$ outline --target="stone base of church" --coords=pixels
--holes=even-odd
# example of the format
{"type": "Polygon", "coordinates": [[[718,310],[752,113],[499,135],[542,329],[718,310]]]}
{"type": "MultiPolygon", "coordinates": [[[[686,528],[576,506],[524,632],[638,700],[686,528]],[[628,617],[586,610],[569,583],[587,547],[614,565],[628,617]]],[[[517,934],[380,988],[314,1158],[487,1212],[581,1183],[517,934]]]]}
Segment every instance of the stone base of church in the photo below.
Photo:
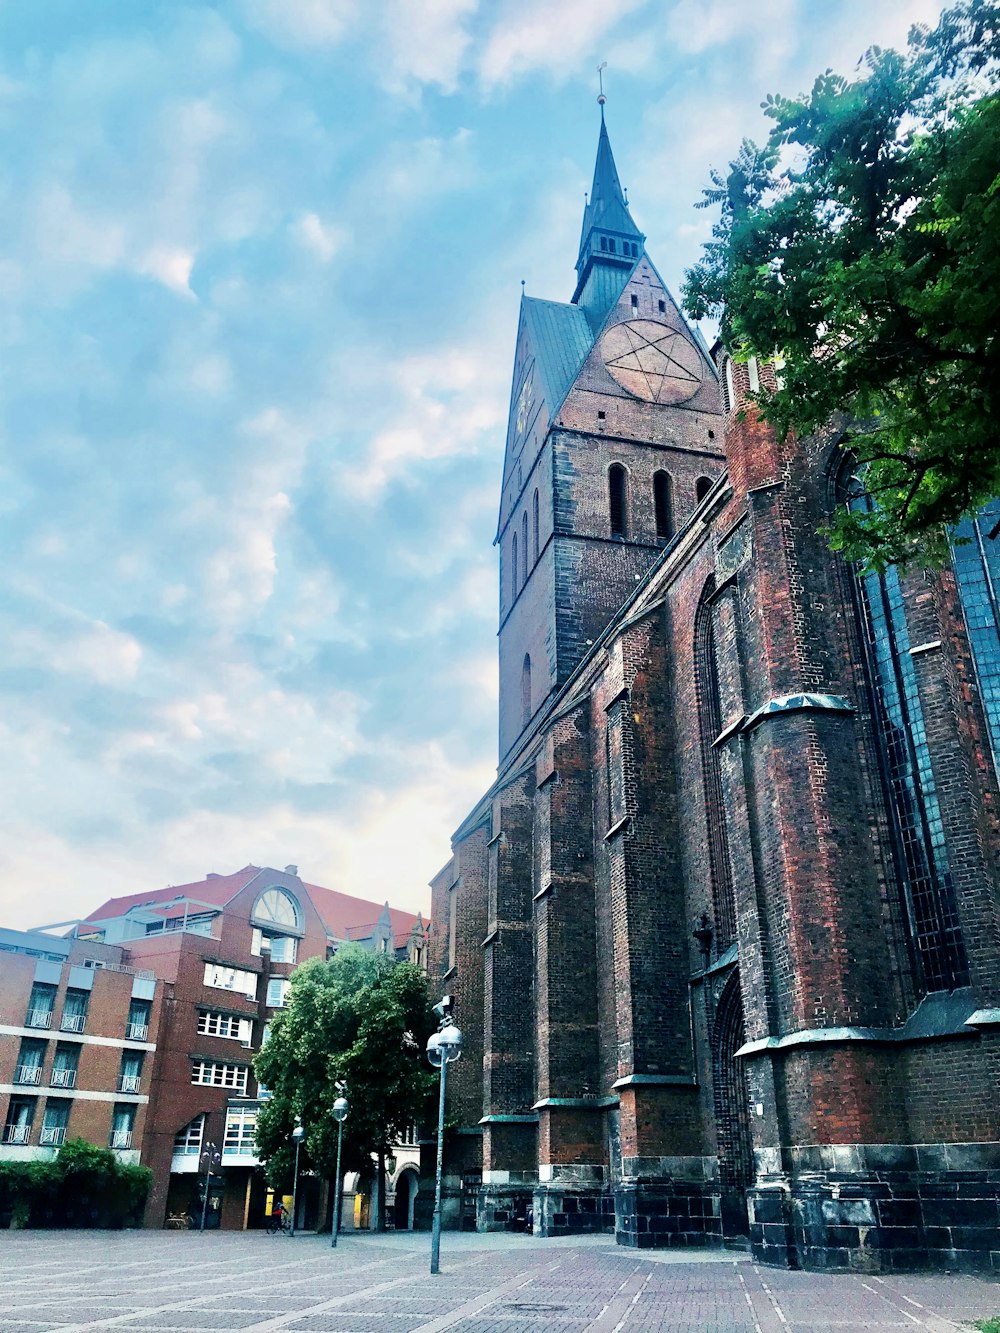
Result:
{"type": "Polygon", "coordinates": [[[544,1237],[560,1235],[592,1233],[612,1233],[614,1229],[614,1201],[605,1182],[603,1168],[582,1165],[544,1166],[540,1173],[543,1177],[535,1188],[533,1196],[533,1230],[535,1235],[544,1237]]]}
{"type": "Polygon", "coordinates": [[[748,1194],[752,1254],[756,1262],[814,1270],[841,1269],[868,1272],[897,1272],[929,1269],[1000,1274],[1000,1143],[907,1145],[889,1144],[821,1145],[783,1150],[780,1155],[785,1175],[765,1175],[748,1194]]]}
{"type": "Polygon", "coordinates": [[[478,1232],[513,1231],[530,1231],[530,1226],[534,1192],[537,1187],[537,1173],[533,1171],[494,1171],[483,1173],[483,1182],[478,1192],[476,1203],[476,1228],[478,1232]]]}
{"type": "Polygon", "coordinates": [[[723,1247],[721,1193],[715,1157],[624,1158],[625,1169],[633,1172],[616,1184],[614,1195],[617,1244],[633,1248],[723,1247]]]}

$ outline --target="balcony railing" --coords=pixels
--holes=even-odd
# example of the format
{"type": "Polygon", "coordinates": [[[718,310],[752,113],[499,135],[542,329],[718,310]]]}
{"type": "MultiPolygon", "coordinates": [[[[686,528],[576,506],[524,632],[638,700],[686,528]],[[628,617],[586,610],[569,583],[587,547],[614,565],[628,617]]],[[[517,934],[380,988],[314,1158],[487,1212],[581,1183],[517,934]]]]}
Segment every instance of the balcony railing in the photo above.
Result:
{"type": "Polygon", "coordinates": [[[132,1130],[116,1130],[111,1132],[109,1140],[109,1145],[112,1149],[123,1150],[131,1148],[132,1138],[132,1130]]]}
{"type": "Polygon", "coordinates": [[[148,1024],[140,1022],[128,1023],[127,1034],[128,1039],[142,1041],[146,1041],[148,1034],[148,1024]]]}
{"type": "Polygon", "coordinates": [[[22,1084],[39,1084],[41,1080],[41,1065],[33,1065],[31,1066],[20,1066],[16,1069],[15,1076],[15,1083],[22,1084]]]}
{"type": "Polygon", "coordinates": [[[61,1031],[80,1033],[84,1031],[86,1020],[86,1014],[71,1014],[63,1014],[60,1026],[61,1031]]]}
{"type": "Polygon", "coordinates": [[[65,1127],[43,1126],[40,1132],[40,1144],[43,1146],[58,1146],[62,1145],[65,1139],[66,1131],[65,1127]]]}
{"type": "Polygon", "coordinates": [[[51,1027],[52,1011],[49,1009],[34,1009],[29,1011],[26,1020],[26,1026],[47,1029],[51,1027]]]}
{"type": "Polygon", "coordinates": [[[77,1070],[69,1068],[56,1068],[51,1071],[50,1084],[54,1087],[60,1087],[70,1089],[76,1087],[77,1070]]]}
{"type": "Polygon", "coordinates": [[[118,1082],[118,1091],[125,1093],[138,1093],[141,1082],[141,1075],[121,1075],[118,1082]]]}
{"type": "Polygon", "coordinates": [[[4,1129],[3,1138],[4,1143],[11,1144],[24,1144],[28,1143],[30,1135],[30,1125],[18,1124],[7,1124],[4,1129]]]}

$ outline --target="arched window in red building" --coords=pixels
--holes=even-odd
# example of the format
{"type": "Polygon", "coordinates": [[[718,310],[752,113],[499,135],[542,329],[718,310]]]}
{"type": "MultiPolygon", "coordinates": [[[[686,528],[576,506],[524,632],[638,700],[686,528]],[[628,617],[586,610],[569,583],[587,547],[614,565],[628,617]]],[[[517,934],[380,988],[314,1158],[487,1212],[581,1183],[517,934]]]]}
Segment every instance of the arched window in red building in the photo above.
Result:
{"type": "Polygon", "coordinates": [[[512,536],[511,543],[511,603],[515,599],[519,588],[518,566],[518,539],[516,531],[512,536]]]}
{"type": "Polygon", "coordinates": [[[522,515],[522,541],[521,543],[524,555],[524,581],[527,582],[529,567],[528,519],[526,509],[522,515]]]}
{"type": "Polygon", "coordinates": [[[530,720],[531,714],[531,663],[529,654],[525,654],[522,667],[521,693],[522,713],[522,726],[526,726],[530,720]]]}
{"type": "Polygon", "coordinates": [[[532,506],[533,512],[533,550],[534,560],[537,561],[539,557],[540,546],[539,535],[539,493],[536,487],[533,496],[532,506]]]}
{"type": "Polygon", "coordinates": [[[696,501],[699,503],[706,497],[710,490],[712,485],[711,479],[703,476],[697,479],[696,486],[696,501]]]}

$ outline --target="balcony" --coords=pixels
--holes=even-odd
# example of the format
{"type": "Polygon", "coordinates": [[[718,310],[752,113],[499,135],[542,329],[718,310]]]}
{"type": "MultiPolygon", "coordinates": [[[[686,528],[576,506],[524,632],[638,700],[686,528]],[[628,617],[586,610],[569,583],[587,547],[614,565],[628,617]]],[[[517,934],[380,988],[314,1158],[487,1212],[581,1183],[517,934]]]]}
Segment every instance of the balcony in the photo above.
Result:
{"type": "Polygon", "coordinates": [[[51,1009],[34,1009],[29,1011],[26,1020],[26,1026],[36,1028],[48,1029],[51,1025],[52,1013],[51,1009]]]}
{"type": "Polygon", "coordinates": [[[145,1041],[148,1036],[148,1024],[144,1023],[129,1023],[127,1029],[127,1038],[132,1040],[145,1041]]]}
{"type": "Polygon", "coordinates": [[[118,1092],[123,1093],[138,1093],[141,1085],[141,1075],[123,1075],[119,1076],[118,1087],[118,1092]]]}
{"type": "Polygon", "coordinates": [[[50,1082],[51,1086],[69,1089],[76,1087],[77,1069],[62,1068],[64,1069],[53,1069],[51,1073],[50,1082]]]}
{"type": "Polygon", "coordinates": [[[3,1142],[6,1144],[27,1144],[30,1137],[31,1126],[26,1124],[7,1124],[4,1129],[3,1136],[3,1142]]]}
{"type": "Polygon", "coordinates": [[[116,1150],[126,1150],[131,1147],[132,1139],[132,1130],[115,1130],[110,1133],[109,1142],[110,1148],[116,1150]]]}
{"type": "Polygon", "coordinates": [[[57,1147],[62,1145],[65,1139],[66,1132],[66,1128],[62,1126],[43,1126],[40,1132],[40,1144],[44,1146],[57,1147]]]}
{"type": "Polygon", "coordinates": [[[20,1084],[31,1084],[36,1085],[41,1082],[41,1074],[42,1070],[40,1065],[34,1065],[30,1066],[20,1066],[16,1069],[15,1076],[15,1083],[20,1084]]]}
{"type": "MultiPolygon", "coordinates": [[[[86,1014],[64,1014],[60,1024],[60,1030],[66,1032],[81,1033],[84,1031],[86,1020],[86,1014]]],[[[48,1022],[44,1025],[48,1026],[48,1022]]]]}

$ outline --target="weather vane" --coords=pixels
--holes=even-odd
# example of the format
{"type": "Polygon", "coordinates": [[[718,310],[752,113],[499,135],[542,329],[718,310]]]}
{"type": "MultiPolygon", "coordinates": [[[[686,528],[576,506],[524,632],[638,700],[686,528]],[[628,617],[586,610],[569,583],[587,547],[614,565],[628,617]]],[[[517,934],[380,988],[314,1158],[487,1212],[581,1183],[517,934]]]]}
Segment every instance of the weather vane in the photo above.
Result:
{"type": "Polygon", "coordinates": [[[607,67],[607,62],[603,60],[597,69],[599,77],[599,95],[597,100],[599,105],[603,107],[607,101],[603,91],[603,72],[607,67]]]}

